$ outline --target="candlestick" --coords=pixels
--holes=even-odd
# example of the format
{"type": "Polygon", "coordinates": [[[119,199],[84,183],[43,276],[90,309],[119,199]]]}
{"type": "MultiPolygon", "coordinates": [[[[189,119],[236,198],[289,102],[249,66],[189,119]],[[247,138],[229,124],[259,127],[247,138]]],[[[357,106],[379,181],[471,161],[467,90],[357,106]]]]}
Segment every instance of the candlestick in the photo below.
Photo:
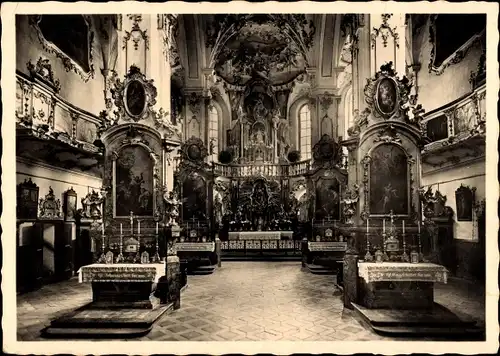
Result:
{"type": "Polygon", "coordinates": [[[130,215],[130,232],[132,236],[133,234],[133,213],[131,210],[130,215]]]}
{"type": "Polygon", "coordinates": [[[370,262],[373,260],[373,257],[370,252],[369,232],[369,219],[367,219],[366,239],[366,248],[365,261],[370,262]]]}
{"type": "Polygon", "coordinates": [[[409,257],[406,252],[406,245],[404,229],[404,220],[403,223],[403,231],[402,235],[403,243],[403,254],[402,258],[403,262],[409,262],[409,257]]]}
{"type": "Polygon", "coordinates": [[[106,263],[105,248],[105,233],[104,226],[104,222],[103,220],[101,227],[102,225],[102,248],[101,255],[98,261],[98,263],[106,263]]]}

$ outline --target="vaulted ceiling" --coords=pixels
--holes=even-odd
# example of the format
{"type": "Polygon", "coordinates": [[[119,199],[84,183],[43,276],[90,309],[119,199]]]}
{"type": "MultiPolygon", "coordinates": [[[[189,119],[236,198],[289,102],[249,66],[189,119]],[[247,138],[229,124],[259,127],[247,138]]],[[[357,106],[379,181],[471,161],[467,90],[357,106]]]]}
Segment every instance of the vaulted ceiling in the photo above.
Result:
{"type": "Polygon", "coordinates": [[[287,84],[309,68],[321,66],[330,67],[325,73],[332,76],[336,66],[346,66],[338,61],[343,43],[342,35],[340,29],[341,15],[267,14],[222,14],[206,15],[180,15],[179,20],[179,43],[185,46],[180,51],[188,85],[196,86],[196,82],[202,82],[203,74],[215,71],[223,80],[231,84],[243,85],[252,78],[264,79],[275,85],[287,84]]]}

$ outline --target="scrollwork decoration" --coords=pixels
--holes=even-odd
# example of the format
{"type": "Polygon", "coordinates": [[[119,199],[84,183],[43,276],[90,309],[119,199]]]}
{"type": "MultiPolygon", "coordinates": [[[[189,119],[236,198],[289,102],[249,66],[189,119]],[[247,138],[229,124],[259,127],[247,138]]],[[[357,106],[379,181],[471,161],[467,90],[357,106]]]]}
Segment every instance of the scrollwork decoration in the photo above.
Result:
{"type": "Polygon", "coordinates": [[[111,91],[114,102],[118,110],[114,112],[118,119],[122,118],[126,120],[132,120],[136,122],[146,118],[150,115],[156,102],[157,90],[152,79],[148,80],[144,74],[140,70],[137,66],[132,65],[123,82],[121,80],[117,79],[114,86],[111,91]],[[130,90],[134,94],[128,95],[128,94],[130,90]],[[142,100],[139,102],[138,96],[142,100]]]}

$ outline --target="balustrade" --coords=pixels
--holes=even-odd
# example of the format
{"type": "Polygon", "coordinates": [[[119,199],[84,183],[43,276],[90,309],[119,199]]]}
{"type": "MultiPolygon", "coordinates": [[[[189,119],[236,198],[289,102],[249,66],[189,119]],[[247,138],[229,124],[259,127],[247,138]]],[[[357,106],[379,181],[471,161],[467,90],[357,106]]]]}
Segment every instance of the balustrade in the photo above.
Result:
{"type": "Polygon", "coordinates": [[[98,148],[93,144],[98,136],[98,128],[101,122],[100,118],[74,106],[62,98],[57,93],[57,87],[52,87],[43,82],[25,75],[21,73],[17,73],[16,84],[16,109],[15,114],[17,123],[27,128],[50,135],[66,143],[81,146],[85,149],[90,151],[97,152],[98,148]]]}
{"type": "Polygon", "coordinates": [[[422,122],[425,132],[431,141],[425,148],[428,149],[436,145],[436,143],[448,143],[461,141],[471,137],[485,135],[486,111],[486,86],[482,85],[466,96],[449,105],[444,106],[433,111],[427,114],[422,122]]]}
{"type": "Polygon", "coordinates": [[[214,164],[214,173],[222,176],[233,177],[247,177],[261,175],[270,177],[293,176],[303,175],[309,171],[310,161],[301,161],[303,162],[294,163],[289,165],[275,164],[252,164],[224,165],[217,163],[214,164]]]}

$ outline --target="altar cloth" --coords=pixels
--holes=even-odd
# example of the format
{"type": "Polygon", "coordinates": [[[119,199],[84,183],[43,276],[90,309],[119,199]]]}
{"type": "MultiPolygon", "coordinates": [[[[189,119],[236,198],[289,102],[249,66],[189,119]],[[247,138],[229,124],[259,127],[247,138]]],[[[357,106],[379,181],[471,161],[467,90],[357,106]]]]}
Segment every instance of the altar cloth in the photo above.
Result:
{"type": "Polygon", "coordinates": [[[448,273],[447,269],[443,266],[431,263],[413,263],[391,262],[384,262],[380,263],[374,262],[358,262],[358,269],[359,277],[365,280],[366,283],[379,282],[385,281],[386,282],[398,281],[405,282],[436,282],[447,283],[447,279],[448,273]]]}
{"type": "Polygon", "coordinates": [[[151,282],[158,283],[159,278],[165,275],[165,263],[156,263],[154,264],[93,264],[81,267],[78,271],[79,279],[79,283],[90,282],[151,282]]]}
{"type": "Polygon", "coordinates": [[[342,252],[346,251],[347,247],[347,242],[329,241],[317,242],[309,241],[308,243],[308,247],[309,251],[313,252],[314,251],[335,251],[342,252]]]}
{"type": "Polygon", "coordinates": [[[203,252],[214,252],[215,248],[215,243],[213,242],[184,242],[180,243],[180,242],[175,244],[177,252],[178,251],[185,251],[194,252],[198,251],[203,252]]]}
{"type": "Polygon", "coordinates": [[[293,231],[237,231],[233,231],[228,233],[229,240],[279,240],[283,237],[289,237],[293,236],[293,231]]]}

